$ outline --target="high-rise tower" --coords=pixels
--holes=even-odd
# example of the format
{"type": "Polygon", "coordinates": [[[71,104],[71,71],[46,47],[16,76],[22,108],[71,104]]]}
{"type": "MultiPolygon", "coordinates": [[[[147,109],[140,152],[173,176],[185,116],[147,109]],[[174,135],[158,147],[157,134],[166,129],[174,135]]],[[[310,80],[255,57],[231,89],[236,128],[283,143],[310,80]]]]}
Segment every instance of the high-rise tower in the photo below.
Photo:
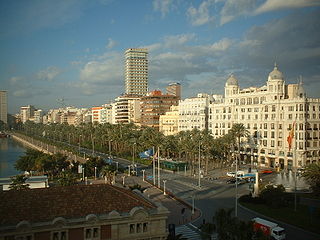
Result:
{"type": "Polygon", "coordinates": [[[148,50],[146,49],[134,48],[130,48],[125,51],[125,59],[126,63],[125,74],[125,93],[132,95],[145,96],[148,91],[148,50]]]}
{"type": "Polygon", "coordinates": [[[0,120],[4,122],[5,123],[7,123],[7,91],[0,90],[0,120]]]}

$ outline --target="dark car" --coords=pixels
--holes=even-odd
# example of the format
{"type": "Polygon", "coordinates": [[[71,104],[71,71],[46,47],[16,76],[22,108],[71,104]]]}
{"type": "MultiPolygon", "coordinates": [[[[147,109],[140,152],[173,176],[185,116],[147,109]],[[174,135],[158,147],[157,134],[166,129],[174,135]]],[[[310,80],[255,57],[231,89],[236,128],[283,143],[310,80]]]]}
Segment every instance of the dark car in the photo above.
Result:
{"type": "Polygon", "coordinates": [[[225,182],[229,184],[233,184],[237,181],[236,180],[235,178],[230,178],[232,179],[229,179],[225,182]]]}

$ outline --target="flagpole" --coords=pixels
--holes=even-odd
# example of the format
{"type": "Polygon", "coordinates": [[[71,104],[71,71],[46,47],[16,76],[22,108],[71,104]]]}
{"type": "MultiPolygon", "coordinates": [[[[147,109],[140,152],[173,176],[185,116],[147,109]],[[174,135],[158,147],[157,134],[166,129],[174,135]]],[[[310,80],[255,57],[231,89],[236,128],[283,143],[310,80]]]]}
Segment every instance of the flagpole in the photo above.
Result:
{"type": "Polygon", "coordinates": [[[154,186],[156,183],[155,168],[155,148],[153,145],[153,182],[154,186]]]}
{"type": "Polygon", "coordinates": [[[294,180],[294,211],[298,210],[297,209],[297,190],[296,192],[297,185],[296,187],[297,183],[297,135],[296,126],[297,124],[295,120],[294,124],[293,129],[294,127],[294,136],[295,140],[294,149],[294,156],[295,162],[294,175],[295,179],[294,180]]]}
{"type": "Polygon", "coordinates": [[[158,146],[158,186],[160,189],[160,150],[158,146]]]}

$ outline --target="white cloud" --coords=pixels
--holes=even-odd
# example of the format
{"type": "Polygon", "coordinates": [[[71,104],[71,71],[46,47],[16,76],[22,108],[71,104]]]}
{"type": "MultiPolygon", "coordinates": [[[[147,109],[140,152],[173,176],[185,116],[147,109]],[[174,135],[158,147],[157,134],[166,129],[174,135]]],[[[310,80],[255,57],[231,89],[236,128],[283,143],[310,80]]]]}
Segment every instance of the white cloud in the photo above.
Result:
{"type": "Polygon", "coordinates": [[[61,70],[58,68],[54,66],[51,66],[43,70],[40,70],[36,75],[39,80],[50,81],[52,81],[55,77],[61,73],[61,70]]]}
{"type": "Polygon", "coordinates": [[[172,4],[173,4],[173,0],[154,0],[153,3],[153,9],[156,11],[160,11],[163,18],[164,17],[165,17],[168,13],[172,4]]]}
{"type": "Polygon", "coordinates": [[[220,13],[221,16],[220,20],[220,24],[222,25],[231,21],[240,16],[249,15],[252,10],[255,6],[255,4],[256,0],[227,0],[224,5],[220,13]]]}
{"type": "Polygon", "coordinates": [[[110,49],[117,45],[117,42],[110,38],[108,38],[108,42],[106,46],[107,49],[110,49]]]}
{"type": "Polygon", "coordinates": [[[260,7],[255,10],[255,14],[260,14],[266,12],[278,10],[294,8],[299,8],[315,6],[320,6],[320,1],[318,0],[282,0],[267,0],[267,1],[260,6],[260,7]]]}
{"type": "Polygon", "coordinates": [[[187,15],[192,25],[196,26],[200,26],[208,23],[212,23],[214,21],[214,17],[212,16],[210,16],[210,12],[209,11],[210,7],[214,5],[215,1],[213,0],[206,0],[201,3],[198,9],[192,6],[187,10],[187,15]]]}
{"type": "Polygon", "coordinates": [[[11,84],[15,84],[23,80],[23,77],[19,76],[13,76],[15,77],[11,77],[9,80],[11,84]]]}
{"type": "Polygon", "coordinates": [[[104,55],[96,57],[96,59],[92,61],[87,62],[80,70],[80,81],[73,83],[74,86],[78,88],[84,93],[88,95],[99,92],[104,91],[109,87],[115,88],[114,87],[122,86],[124,82],[123,72],[124,70],[123,64],[124,62],[124,58],[122,53],[112,52],[106,52],[104,55]]]}
{"type": "Polygon", "coordinates": [[[164,46],[165,48],[169,48],[181,45],[183,45],[188,42],[189,42],[195,38],[195,34],[183,34],[179,35],[173,35],[164,37],[164,46]]]}

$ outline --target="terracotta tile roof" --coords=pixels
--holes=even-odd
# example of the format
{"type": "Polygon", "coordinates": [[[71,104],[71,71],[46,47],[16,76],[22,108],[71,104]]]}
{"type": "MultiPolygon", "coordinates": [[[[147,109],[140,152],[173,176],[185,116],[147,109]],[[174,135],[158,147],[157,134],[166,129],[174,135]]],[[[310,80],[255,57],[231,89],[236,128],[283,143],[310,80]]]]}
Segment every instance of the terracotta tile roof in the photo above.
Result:
{"type": "Polygon", "coordinates": [[[94,185],[79,185],[64,187],[57,187],[21,190],[17,191],[13,190],[0,192],[0,225],[7,225],[16,224],[23,220],[29,221],[30,223],[35,222],[51,221],[57,217],[63,217],[67,219],[73,218],[84,217],[90,214],[105,214],[115,210],[121,213],[128,212],[133,208],[137,206],[141,206],[147,209],[156,208],[156,206],[147,201],[128,190],[105,184],[96,184],[94,185]]]}

